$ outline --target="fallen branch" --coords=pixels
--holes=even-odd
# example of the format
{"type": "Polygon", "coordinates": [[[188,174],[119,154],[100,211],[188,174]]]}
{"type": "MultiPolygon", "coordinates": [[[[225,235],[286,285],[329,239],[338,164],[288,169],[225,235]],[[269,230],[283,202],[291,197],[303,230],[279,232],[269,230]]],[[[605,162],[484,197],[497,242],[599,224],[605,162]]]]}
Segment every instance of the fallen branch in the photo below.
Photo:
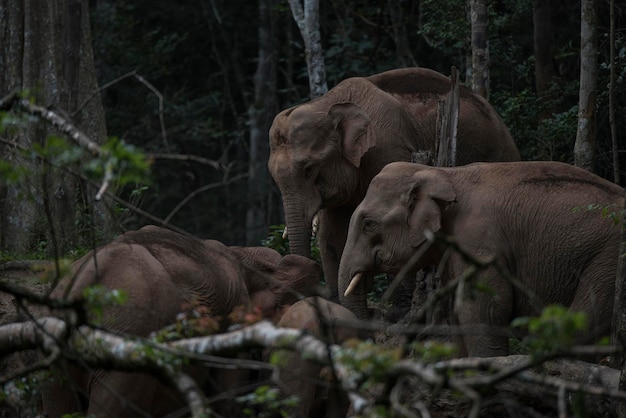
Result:
{"type": "MultiPolygon", "coordinates": [[[[335,373],[342,387],[349,395],[356,413],[365,413],[377,404],[388,400],[369,399],[361,393],[361,373],[335,361],[342,347],[328,344],[299,330],[276,327],[267,320],[226,333],[160,343],[136,337],[122,336],[84,325],[74,328],[61,319],[47,317],[34,321],[7,324],[0,327],[0,355],[27,349],[40,348],[51,357],[63,355],[78,356],[91,367],[149,373],[166,379],[184,395],[194,416],[199,416],[209,411],[204,395],[194,381],[182,371],[183,358],[194,359],[255,347],[294,350],[309,360],[324,365],[334,363],[335,373]]],[[[616,389],[620,371],[603,366],[582,362],[562,359],[543,361],[539,364],[528,356],[517,355],[504,357],[455,359],[426,364],[417,359],[400,360],[386,371],[388,389],[385,393],[392,401],[394,409],[418,416],[429,410],[444,411],[450,415],[463,408],[468,416],[476,416],[484,404],[492,398],[494,389],[499,394],[532,401],[536,405],[554,411],[572,404],[571,393],[585,394],[588,411],[594,414],[614,410],[614,399],[626,399],[626,393],[616,389]],[[412,399],[408,403],[401,393],[415,386],[427,388],[421,393],[411,390],[412,399]],[[416,380],[418,384],[409,386],[407,378],[416,380]],[[465,394],[460,399],[458,393],[465,394]]],[[[12,382],[0,381],[8,390],[12,382]]]]}

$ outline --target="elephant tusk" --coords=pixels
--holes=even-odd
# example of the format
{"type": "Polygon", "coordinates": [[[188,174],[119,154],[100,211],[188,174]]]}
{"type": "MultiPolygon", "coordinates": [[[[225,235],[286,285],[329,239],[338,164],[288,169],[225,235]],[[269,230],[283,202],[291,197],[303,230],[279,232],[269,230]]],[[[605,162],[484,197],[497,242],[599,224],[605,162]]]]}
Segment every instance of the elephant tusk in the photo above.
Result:
{"type": "Polygon", "coordinates": [[[360,272],[353,277],[346,290],[344,293],[344,296],[348,296],[354,289],[362,278],[363,274],[364,273],[360,272]]]}
{"type": "MultiPolygon", "coordinates": [[[[315,237],[319,229],[319,217],[316,213],[312,221],[312,236],[315,237]]],[[[288,235],[287,226],[285,226],[285,227],[282,234],[282,238],[283,240],[287,239],[288,235]]]]}
{"type": "Polygon", "coordinates": [[[316,213],[313,218],[312,223],[312,236],[314,237],[316,236],[319,229],[319,225],[320,223],[318,214],[316,213]]]}

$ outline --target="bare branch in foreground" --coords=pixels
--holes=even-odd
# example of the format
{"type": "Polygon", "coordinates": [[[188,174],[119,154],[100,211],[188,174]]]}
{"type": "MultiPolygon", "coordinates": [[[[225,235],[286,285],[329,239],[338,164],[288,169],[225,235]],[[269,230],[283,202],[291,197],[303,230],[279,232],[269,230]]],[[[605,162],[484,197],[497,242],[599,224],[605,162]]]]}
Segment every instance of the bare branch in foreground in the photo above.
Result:
{"type": "MultiPolygon", "coordinates": [[[[365,413],[384,399],[368,399],[359,386],[361,373],[337,362],[336,358],[342,347],[325,343],[299,330],[279,328],[266,321],[226,333],[162,343],[117,335],[83,325],[74,330],[61,319],[47,317],[34,322],[13,323],[0,326],[0,354],[40,347],[48,354],[76,353],[91,367],[146,372],[165,378],[185,396],[194,417],[209,412],[203,393],[193,380],[181,370],[182,362],[172,362],[173,353],[193,360],[202,355],[217,355],[230,351],[253,347],[276,348],[295,350],[311,361],[327,365],[332,362],[342,387],[349,394],[356,413],[365,413]]],[[[626,399],[626,393],[617,390],[619,370],[587,363],[560,359],[544,362],[540,366],[527,356],[456,359],[427,364],[415,359],[401,360],[386,371],[389,398],[393,408],[407,414],[422,414],[435,404],[440,411],[443,405],[456,408],[465,403],[468,416],[476,416],[481,407],[488,399],[484,390],[488,385],[499,392],[526,399],[530,399],[554,410],[561,404],[571,402],[569,393],[583,393],[593,400],[586,403],[590,412],[611,411],[614,406],[612,399],[626,399]],[[401,392],[418,385],[426,388],[425,392],[407,404],[401,402],[401,392]],[[406,379],[416,380],[419,384],[409,384],[406,379]],[[461,400],[453,392],[465,394],[461,400]],[[466,374],[469,369],[475,373],[466,374]]],[[[11,382],[4,380],[4,389],[10,389],[11,382]]]]}
{"type": "MultiPolygon", "coordinates": [[[[57,112],[32,103],[21,97],[16,91],[0,100],[0,110],[9,110],[15,107],[26,113],[30,114],[44,120],[60,131],[74,142],[80,147],[88,151],[94,156],[98,156],[109,159],[110,152],[101,148],[97,143],[93,141],[73,124],[63,117],[57,112]]],[[[113,177],[113,164],[106,163],[104,169],[103,181],[96,196],[98,202],[108,188],[109,184],[113,177]]]]}

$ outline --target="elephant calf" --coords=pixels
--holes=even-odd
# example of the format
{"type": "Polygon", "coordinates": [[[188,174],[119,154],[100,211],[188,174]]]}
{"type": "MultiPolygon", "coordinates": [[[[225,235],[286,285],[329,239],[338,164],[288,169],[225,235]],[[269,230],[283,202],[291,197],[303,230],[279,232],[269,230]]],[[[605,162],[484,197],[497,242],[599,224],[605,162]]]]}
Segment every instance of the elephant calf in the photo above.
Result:
{"type": "MultiPolygon", "coordinates": [[[[589,210],[589,205],[609,207],[618,212],[624,207],[624,189],[586,171],[567,164],[555,162],[512,162],[508,163],[478,163],[462,167],[438,168],[408,163],[390,163],[372,181],[365,197],[351,218],[347,242],[340,264],[339,288],[342,304],[362,318],[367,317],[366,285],[357,282],[362,272],[398,272],[419,251],[425,251],[412,270],[444,262],[442,285],[462,276],[469,264],[456,250],[445,259],[447,248],[438,242],[428,248],[427,232],[440,232],[453,239],[463,251],[478,259],[493,261],[518,279],[525,291],[515,286],[493,265],[479,272],[479,280],[491,288],[494,293],[482,292],[462,300],[453,317],[462,326],[484,324],[506,327],[514,317],[536,315],[548,304],[559,304],[587,314],[591,337],[610,333],[620,228],[596,210],[589,210]],[[354,276],[354,290],[344,296],[354,276]]],[[[508,354],[508,340],[505,336],[485,335],[465,335],[462,339],[462,352],[472,356],[491,356],[508,354]]]]}
{"type": "MultiPolygon", "coordinates": [[[[321,269],[318,264],[304,257],[290,255],[283,257],[275,251],[264,247],[228,247],[217,241],[196,239],[154,226],[148,226],[136,231],[128,232],[109,244],[81,258],[72,265],[71,272],[52,293],[53,298],[81,298],[85,288],[99,284],[111,289],[123,289],[129,297],[123,305],[110,306],[105,309],[102,325],[109,330],[144,337],[176,321],[176,316],[184,308],[202,307],[211,317],[220,320],[222,330],[227,324],[228,315],[238,306],[257,306],[265,317],[277,316],[284,305],[292,304],[299,299],[298,293],[308,291],[320,281],[321,269]]],[[[57,417],[67,413],[80,412],[86,415],[101,417],[162,416],[184,406],[182,399],[176,391],[161,385],[158,380],[145,374],[103,370],[88,371],[76,365],[70,365],[64,375],[44,393],[44,409],[49,417],[57,417]]],[[[201,365],[190,371],[198,380],[207,377],[201,365]]],[[[229,374],[230,382],[223,380],[217,382],[218,390],[228,389],[228,384],[237,384],[229,374]]]]}
{"type": "MultiPolygon", "coordinates": [[[[299,399],[298,406],[291,411],[289,416],[298,418],[345,417],[350,403],[346,394],[334,384],[329,373],[323,376],[326,369],[315,363],[302,359],[299,353],[284,351],[278,351],[279,359],[279,367],[277,378],[279,386],[287,396],[296,395],[299,399]]],[[[304,329],[313,335],[326,341],[330,344],[340,344],[349,339],[359,337],[356,329],[345,325],[351,321],[356,323],[356,316],[346,308],[319,297],[310,297],[299,301],[286,310],[277,325],[286,328],[304,329]]]]}

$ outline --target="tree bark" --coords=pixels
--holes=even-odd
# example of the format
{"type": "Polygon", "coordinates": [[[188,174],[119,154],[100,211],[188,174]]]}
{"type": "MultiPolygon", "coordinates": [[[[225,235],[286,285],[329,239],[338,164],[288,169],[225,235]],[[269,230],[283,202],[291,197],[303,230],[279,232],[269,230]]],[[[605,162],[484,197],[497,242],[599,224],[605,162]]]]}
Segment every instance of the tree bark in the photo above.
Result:
{"type": "Polygon", "coordinates": [[[324,54],[321,43],[321,37],[319,27],[319,0],[304,0],[304,7],[299,0],[289,0],[291,10],[305,44],[305,53],[309,77],[309,82],[311,95],[311,99],[321,96],[328,91],[325,70],[324,54]]]}
{"type": "Polygon", "coordinates": [[[402,2],[395,0],[388,0],[387,3],[393,34],[394,41],[400,66],[405,67],[414,67],[418,66],[417,62],[412,54],[407,33],[407,27],[404,21],[402,2]]]}
{"type": "MultiPolygon", "coordinates": [[[[4,95],[17,89],[29,95],[36,103],[65,112],[70,120],[96,142],[102,143],[106,137],[104,113],[98,94],[87,102],[97,87],[92,51],[88,4],[86,0],[33,1],[29,0],[0,0],[0,45],[6,57],[0,77],[0,93],[4,95]]],[[[21,155],[9,146],[2,146],[0,156],[16,167],[26,169],[29,173],[17,184],[0,183],[0,249],[19,255],[33,250],[42,242],[47,243],[48,255],[62,255],[70,248],[79,245],[81,237],[76,224],[91,225],[91,219],[96,219],[104,237],[111,236],[111,218],[103,203],[98,206],[91,204],[95,191],[86,189],[72,176],[21,155]]],[[[7,135],[8,141],[32,149],[35,144],[45,145],[47,138],[58,133],[43,122],[28,122],[7,135]]]]}
{"type": "Polygon", "coordinates": [[[613,180],[616,184],[620,184],[620,175],[619,152],[615,112],[616,103],[615,102],[615,86],[616,82],[615,57],[615,23],[614,0],[610,0],[610,37],[609,41],[610,45],[610,73],[609,96],[609,121],[611,134],[611,138],[613,158],[613,180]]]}
{"type": "Polygon", "coordinates": [[[487,5],[487,0],[470,0],[471,39],[472,59],[472,83],[473,91],[488,99],[489,93],[489,58],[488,43],[487,24],[488,20],[487,5]]]}
{"type": "Polygon", "coordinates": [[[536,92],[542,106],[543,112],[540,113],[540,118],[544,119],[551,116],[553,110],[549,108],[548,94],[555,78],[556,74],[552,60],[552,34],[551,9],[551,4],[550,0],[534,0],[533,6],[534,46],[535,68],[535,84],[536,92]]]}
{"type": "Polygon", "coordinates": [[[269,156],[269,130],[274,116],[278,111],[276,88],[276,64],[273,52],[276,38],[275,34],[273,10],[274,0],[259,0],[259,52],[256,72],[254,76],[255,90],[255,98],[254,105],[250,110],[250,138],[248,180],[248,207],[246,217],[246,245],[260,245],[260,241],[266,236],[269,230],[268,219],[268,208],[271,197],[269,190],[269,177],[267,163],[269,156]]]}
{"type": "Polygon", "coordinates": [[[597,81],[597,9],[595,0],[581,0],[581,40],[580,59],[581,63],[580,74],[578,120],[577,134],[574,149],[575,165],[593,172],[596,143],[596,119],[597,97],[596,89],[597,81]]]}

